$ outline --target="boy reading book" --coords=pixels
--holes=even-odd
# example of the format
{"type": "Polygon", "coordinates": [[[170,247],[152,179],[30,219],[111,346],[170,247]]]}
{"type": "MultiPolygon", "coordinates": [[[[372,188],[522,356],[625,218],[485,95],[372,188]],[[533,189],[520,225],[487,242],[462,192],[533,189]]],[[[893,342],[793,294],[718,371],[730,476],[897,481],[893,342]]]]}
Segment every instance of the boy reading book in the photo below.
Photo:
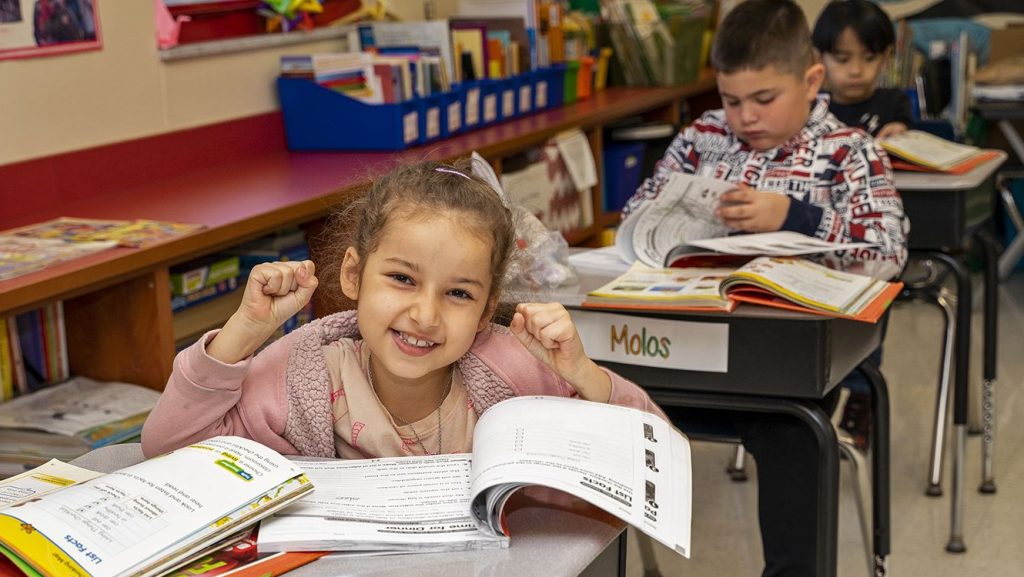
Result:
{"type": "MultiPolygon", "coordinates": [[[[655,170],[626,205],[626,214],[657,196],[672,172],[684,172],[734,182],[738,188],[722,195],[715,212],[725,225],[735,232],[798,231],[829,241],[861,241],[876,243],[875,247],[836,253],[842,263],[864,260],[888,261],[895,272],[905,263],[907,226],[900,198],[893,185],[887,157],[864,132],[844,127],[828,110],[828,98],[818,96],[825,68],[816,61],[805,16],[796,4],[787,0],[749,0],[738,5],[724,19],[714,41],[711,58],[724,108],[709,112],[676,137],[655,170]]],[[[811,576],[816,574],[817,448],[813,436],[793,419],[736,416],[732,419],[746,447],[757,460],[760,517],[766,576],[811,576]]],[[[685,421],[677,411],[669,414],[678,424],[685,421]]]]}

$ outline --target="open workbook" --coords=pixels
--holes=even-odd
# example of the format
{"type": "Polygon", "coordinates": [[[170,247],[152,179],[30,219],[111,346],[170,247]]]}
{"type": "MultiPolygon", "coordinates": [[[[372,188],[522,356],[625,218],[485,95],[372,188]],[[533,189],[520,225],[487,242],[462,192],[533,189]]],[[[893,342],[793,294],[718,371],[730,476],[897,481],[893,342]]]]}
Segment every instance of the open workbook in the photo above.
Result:
{"type": "Polygon", "coordinates": [[[893,283],[866,276],[834,270],[801,258],[764,256],[755,258],[737,268],[655,268],[636,263],[625,273],[601,287],[589,293],[583,303],[584,308],[612,309],[730,311],[740,302],[744,302],[869,322],[877,322],[902,287],[902,283],[893,283]]]}
{"type": "Polygon", "coordinates": [[[933,172],[940,172],[952,174],[964,174],[981,164],[998,156],[998,152],[950,141],[923,131],[910,130],[877,142],[893,157],[891,161],[894,169],[901,170],[933,172]]]}
{"type": "Polygon", "coordinates": [[[308,493],[314,487],[296,464],[254,441],[233,437],[216,437],[108,474],[98,474],[57,462],[7,480],[0,483],[0,553],[14,563],[25,575],[51,577],[145,577],[161,575],[195,558],[224,547],[230,540],[245,537],[240,531],[308,493]]]}
{"type": "Polygon", "coordinates": [[[279,551],[424,552],[507,547],[509,542],[503,511],[510,496],[524,485],[542,485],[569,493],[611,513],[679,553],[690,555],[691,484],[690,451],[686,438],[660,417],[631,408],[572,399],[549,397],[521,397],[500,402],[483,413],[474,430],[472,454],[460,454],[364,460],[301,461],[303,468],[318,488],[317,492],[261,524],[258,542],[259,551],[279,551]]]}

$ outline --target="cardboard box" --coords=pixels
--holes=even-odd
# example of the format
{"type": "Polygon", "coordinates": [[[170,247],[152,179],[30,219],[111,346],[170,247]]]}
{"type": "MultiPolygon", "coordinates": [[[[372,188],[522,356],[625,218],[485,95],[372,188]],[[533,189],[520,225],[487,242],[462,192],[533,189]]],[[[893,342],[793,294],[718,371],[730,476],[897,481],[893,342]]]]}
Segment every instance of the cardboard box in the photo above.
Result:
{"type": "Polygon", "coordinates": [[[1011,56],[1024,55],[1024,25],[1010,25],[1005,28],[991,31],[990,42],[990,50],[988,62],[995,62],[1001,59],[1011,56]]]}

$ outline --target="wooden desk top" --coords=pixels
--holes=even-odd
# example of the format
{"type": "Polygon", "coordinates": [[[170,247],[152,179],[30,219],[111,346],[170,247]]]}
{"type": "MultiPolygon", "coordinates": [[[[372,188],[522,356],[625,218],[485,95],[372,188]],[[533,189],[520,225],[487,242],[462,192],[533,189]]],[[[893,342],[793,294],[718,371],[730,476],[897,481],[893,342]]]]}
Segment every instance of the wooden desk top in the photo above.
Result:
{"type": "MultiPolygon", "coordinates": [[[[115,248],[0,282],[0,315],[22,311],[49,301],[84,294],[152,270],[223,249],[285,227],[314,220],[328,214],[335,203],[358,190],[397,162],[465,157],[474,149],[487,158],[498,158],[541,143],[560,131],[578,127],[585,129],[644,112],[714,89],[714,76],[707,74],[692,85],[656,88],[616,88],[597,93],[589,100],[528,116],[397,153],[363,152],[292,153],[271,147],[259,153],[172,176],[122,188],[88,190],[54,199],[34,212],[0,216],[0,231],[63,216],[109,219],[151,219],[204,224],[206,229],[143,249],[115,248]]],[[[90,169],[103,172],[103,166],[90,169]]]]}

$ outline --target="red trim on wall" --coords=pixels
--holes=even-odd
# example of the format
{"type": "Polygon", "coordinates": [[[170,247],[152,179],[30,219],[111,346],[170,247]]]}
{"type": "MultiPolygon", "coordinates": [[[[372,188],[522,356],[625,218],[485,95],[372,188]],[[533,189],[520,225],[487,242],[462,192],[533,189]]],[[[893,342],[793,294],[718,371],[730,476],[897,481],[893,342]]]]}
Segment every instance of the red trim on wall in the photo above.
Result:
{"type": "Polygon", "coordinates": [[[149,182],[169,179],[187,172],[192,173],[270,152],[286,150],[281,112],[274,112],[193,128],[0,166],[0,204],[4,225],[35,222],[33,215],[44,211],[52,213],[54,207],[68,201],[136,187],[149,182]]]}

